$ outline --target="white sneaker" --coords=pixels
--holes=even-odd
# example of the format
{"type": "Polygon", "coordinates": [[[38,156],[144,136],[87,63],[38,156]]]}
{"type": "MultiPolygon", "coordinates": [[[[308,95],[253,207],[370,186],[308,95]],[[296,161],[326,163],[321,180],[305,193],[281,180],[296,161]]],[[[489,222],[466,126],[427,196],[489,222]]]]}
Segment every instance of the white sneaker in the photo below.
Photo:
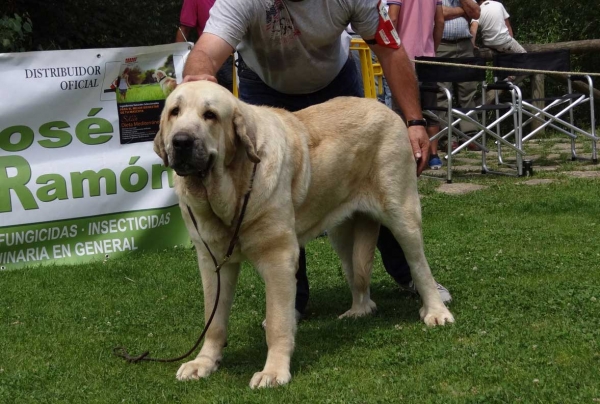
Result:
{"type": "MultiPolygon", "coordinates": [[[[436,286],[442,300],[446,304],[452,302],[452,297],[448,289],[439,283],[436,282],[436,286]]],[[[418,295],[418,292],[415,286],[413,281],[411,281],[407,284],[398,284],[401,290],[416,294],[418,295]]]]}

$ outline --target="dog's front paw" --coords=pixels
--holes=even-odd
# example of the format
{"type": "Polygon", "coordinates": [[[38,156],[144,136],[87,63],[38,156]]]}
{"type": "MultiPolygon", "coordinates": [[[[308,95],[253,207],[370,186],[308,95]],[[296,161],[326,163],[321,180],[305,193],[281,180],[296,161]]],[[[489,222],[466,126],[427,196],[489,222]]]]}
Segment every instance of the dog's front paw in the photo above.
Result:
{"type": "Polygon", "coordinates": [[[352,318],[356,318],[365,316],[373,314],[376,310],[376,305],[373,301],[369,299],[366,303],[360,305],[354,306],[349,310],[343,314],[338,317],[339,319],[348,318],[348,317],[352,318]]]}
{"type": "Polygon", "coordinates": [[[289,371],[280,371],[282,372],[272,371],[264,371],[255,373],[251,380],[249,385],[253,389],[257,388],[274,387],[281,385],[287,384],[291,379],[291,375],[289,371]]]}
{"type": "Polygon", "coordinates": [[[441,307],[431,308],[426,308],[424,305],[420,310],[420,316],[424,323],[428,326],[444,325],[448,323],[454,323],[454,317],[446,307],[442,305],[441,307]]]}
{"type": "Polygon", "coordinates": [[[176,378],[181,381],[194,379],[205,378],[218,369],[220,362],[205,356],[203,356],[183,364],[179,369],[176,374],[176,378]]]}

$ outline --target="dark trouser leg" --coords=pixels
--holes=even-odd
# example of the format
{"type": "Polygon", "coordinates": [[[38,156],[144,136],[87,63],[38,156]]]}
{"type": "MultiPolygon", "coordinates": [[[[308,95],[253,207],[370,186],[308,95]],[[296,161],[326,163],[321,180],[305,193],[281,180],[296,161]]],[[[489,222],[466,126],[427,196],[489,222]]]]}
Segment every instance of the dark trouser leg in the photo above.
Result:
{"type": "Polygon", "coordinates": [[[230,55],[226,60],[222,66],[217,72],[216,77],[219,84],[226,88],[231,92],[233,92],[233,55],[230,55]]]}
{"type": "Polygon", "coordinates": [[[377,246],[380,252],[385,269],[388,273],[397,283],[402,284],[409,283],[412,279],[410,269],[402,249],[388,228],[381,226],[377,246]]]}
{"type": "Polygon", "coordinates": [[[308,302],[309,296],[309,284],[307,276],[306,259],[306,253],[304,248],[300,248],[299,262],[298,269],[296,275],[297,285],[295,306],[296,310],[302,314],[304,314],[308,302]]]}
{"type": "Polygon", "coordinates": [[[238,57],[239,97],[242,101],[255,105],[261,105],[282,108],[292,112],[300,110],[316,104],[322,103],[339,96],[353,96],[360,97],[364,96],[361,79],[356,66],[352,58],[349,58],[338,75],[328,86],[314,93],[297,95],[295,94],[284,94],[270,87],[264,83],[256,73],[249,69],[242,59],[238,57]]]}

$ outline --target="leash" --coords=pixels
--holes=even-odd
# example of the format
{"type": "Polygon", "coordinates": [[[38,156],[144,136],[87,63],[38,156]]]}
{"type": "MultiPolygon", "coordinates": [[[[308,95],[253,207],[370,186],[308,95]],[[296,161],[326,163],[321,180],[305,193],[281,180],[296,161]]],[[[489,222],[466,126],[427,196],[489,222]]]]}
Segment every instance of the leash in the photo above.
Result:
{"type": "Polygon", "coordinates": [[[214,305],[210,316],[204,327],[202,332],[193,347],[187,353],[175,358],[154,358],[147,356],[151,353],[147,351],[137,356],[133,356],[128,353],[125,347],[117,347],[113,348],[114,355],[122,358],[129,363],[138,363],[142,361],[149,361],[166,363],[179,361],[187,357],[196,350],[203,339],[216,313],[220,296],[221,282],[220,273],[221,267],[228,262],[239,239],[239,233],[246,210],[253,185],[258,163],[255,163],[250,181],[249,188],[244,197],[243,203],[234,233],[230,242],[225,256],[220,264],[211,250],[200,234],[197,222],[189,205],[187,207],[188,212],[195,228],[202,242],[206,248],[215,266],[215,271],[217,275],[217,291],[214,305]]]}
{"type": "Polygon", "coordinates": [[[181,26],[178,26],[178,29],[182,36],[185,42],[189,42],[188,41],[186,37],[181,28],[181,26]]]}

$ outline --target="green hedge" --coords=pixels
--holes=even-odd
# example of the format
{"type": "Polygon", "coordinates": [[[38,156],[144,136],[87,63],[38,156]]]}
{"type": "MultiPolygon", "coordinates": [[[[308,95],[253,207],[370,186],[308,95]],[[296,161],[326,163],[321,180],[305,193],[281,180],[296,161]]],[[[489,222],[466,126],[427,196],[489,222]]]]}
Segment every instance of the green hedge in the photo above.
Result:
{"type": "MultiPolygon", "coordinates": [[[[515,30],[515,37],[522,43],[551,43],[600,38],[600,7],[596,0],[533,0],[529,1],[515,0],[503,0],[505,6],[511,16],[510,20],[515,30]]],[[[581,55],[572,57],[573,68],[595,72],[599,71],[600,61],[600,53],[581,55]]]]}
{"type": "Polygon", "coordinates": [[[1,15],[10,12],[28,13],[33,24],[32,49],[76,49],[139,46],[169,43],[174,41],[182,0],[70,0],[21,0],[17,2],[8,0],[1,15]]]}

